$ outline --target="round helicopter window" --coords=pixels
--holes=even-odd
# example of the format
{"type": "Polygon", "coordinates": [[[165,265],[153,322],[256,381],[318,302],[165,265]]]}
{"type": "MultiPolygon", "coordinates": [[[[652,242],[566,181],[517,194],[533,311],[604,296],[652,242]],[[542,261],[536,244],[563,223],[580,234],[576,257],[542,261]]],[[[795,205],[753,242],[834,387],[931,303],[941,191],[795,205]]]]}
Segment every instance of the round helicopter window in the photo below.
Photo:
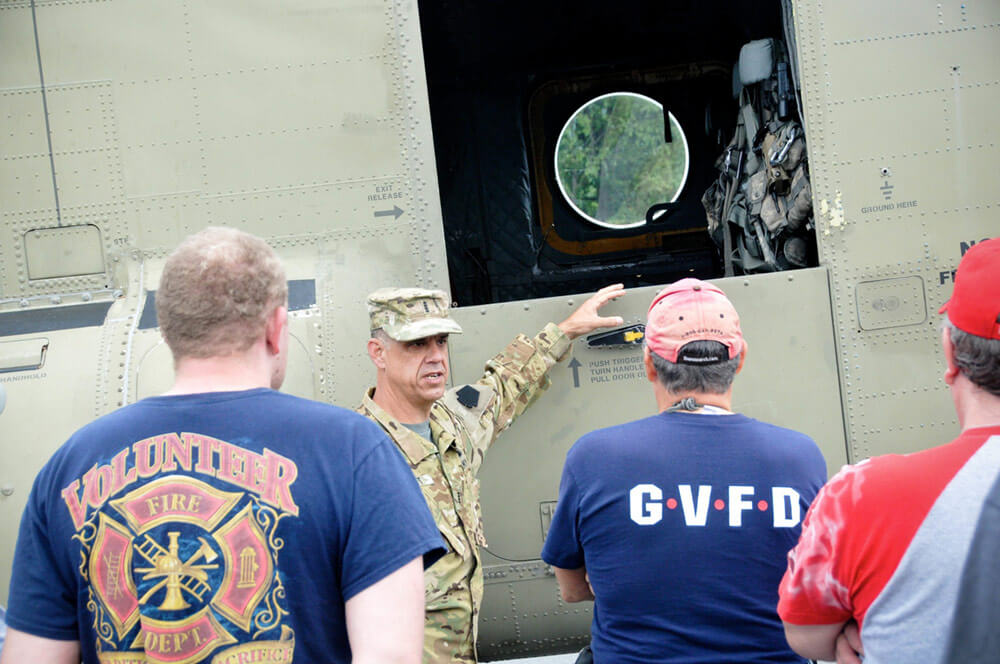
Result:
{"type": "Polygon", "coordinates": [[[556,146],[555,171],[560,190],[568,203],[590,222],[606,228],[628,228],[644,225],[648,208],[656,204],[676,201],[683,188],[689,170],[689,152],[686,137],[675,117],[668,112],[672,142],[665,141],[663,106],[653,99],[636,93],[617,92],[596,97],[579,108],[562,129],[556,146]]]}

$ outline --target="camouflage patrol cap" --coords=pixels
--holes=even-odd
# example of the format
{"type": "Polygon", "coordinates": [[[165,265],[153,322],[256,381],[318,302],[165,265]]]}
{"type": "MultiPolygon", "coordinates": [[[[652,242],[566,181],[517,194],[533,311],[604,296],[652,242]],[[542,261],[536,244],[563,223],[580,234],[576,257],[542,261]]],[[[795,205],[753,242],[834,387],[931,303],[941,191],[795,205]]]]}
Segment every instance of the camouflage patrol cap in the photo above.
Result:
{"type": "Polygon", "coordinates": [[[440,334],[455,333],[462,333],[462,328],[449,315],[449,302],[447,294],[443,291],[418,288],[382,288],[370,294],[367,299],[371,330],[382,329],[390,338],[400,341],[410,341],[440,334]]]}

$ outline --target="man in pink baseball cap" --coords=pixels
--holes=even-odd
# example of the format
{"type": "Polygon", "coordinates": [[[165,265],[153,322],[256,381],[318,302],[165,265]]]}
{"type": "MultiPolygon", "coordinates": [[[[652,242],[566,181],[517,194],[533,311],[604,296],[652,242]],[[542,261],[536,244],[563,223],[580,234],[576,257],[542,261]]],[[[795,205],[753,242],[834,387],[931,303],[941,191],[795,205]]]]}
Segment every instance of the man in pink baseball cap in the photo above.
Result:
{"type": "Polygon", "coordinates": [[[1000,639],[1000,575],[997,570],[997,553],[1000,548],[1000,340],[1000,238],[979,242],[964,255],[957,270],[952,296],[939,312],[946,313],[941,338],[945,367],[944,380],[950,390],[961,432],[952,442],[913,454],[879,456],[845,468],[823,488],[805,519],[801,539],[788,558],[788,568],[780,588],[779,609],[790,645],[807,657],[858,663],[863,652],[866,664],[885,662],[958,663],[995,661],[1000,639]]]}
{"type": "Polygon", "coordinates": [[[730,301],[720,289],[712,284],[689,278],[680,280],[660,291],[653,301],[647,313],[646,344],[648,349],[661,358],[673,363],[704,365],[715,364],[740,357],[737,373],[742,366],[745,357],[746,343],[743,338],[738,315],[730,301]],[[697,341],[713,341],[718,343],[706,346],[697,345],[681,352],[689,343],[697,341]],[[707,354],[694,350],[700,347],[709,349],[707,354]]]}
{"type": "Polygon", "coordinates": [[[750,662],[806,662],[787,647],[775,606],[786,555],[798,538],[801,520],[826,478],[826,464],[816,444],[803,434],[755,420],[732,411],[732,383],[745,362],[747,346],[736,310],[719,287],[696,279],[682,279],[658,293],[650,307],[645,330],[645,367],[658,407],[657,415],[586,434],[568,452],[557,506],[541,557],[554,568],[564,601],[595,601],[591,633],[593,662],[664,663],[703,661],[750,662]]]}

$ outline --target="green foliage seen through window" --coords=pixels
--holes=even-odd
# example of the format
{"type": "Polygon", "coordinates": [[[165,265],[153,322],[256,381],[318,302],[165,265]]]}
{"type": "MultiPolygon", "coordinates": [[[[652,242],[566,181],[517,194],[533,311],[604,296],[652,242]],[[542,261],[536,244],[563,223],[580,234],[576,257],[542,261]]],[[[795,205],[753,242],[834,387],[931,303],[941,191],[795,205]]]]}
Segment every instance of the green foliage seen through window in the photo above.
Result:
{"type": "Polygon", "coordinates": [[[563,129],[556,149],[556,171],[560,186],[571,205],[590,220],[603,226],[624,227],[642,225],[649,206],[676,200],[687,177],[688,153],[686,138],[674,117],[670,114],[672,143],[665,143],[662,106],[650,98],[633,93],[614,93],[593,99],[578,110],[563,129]]]}

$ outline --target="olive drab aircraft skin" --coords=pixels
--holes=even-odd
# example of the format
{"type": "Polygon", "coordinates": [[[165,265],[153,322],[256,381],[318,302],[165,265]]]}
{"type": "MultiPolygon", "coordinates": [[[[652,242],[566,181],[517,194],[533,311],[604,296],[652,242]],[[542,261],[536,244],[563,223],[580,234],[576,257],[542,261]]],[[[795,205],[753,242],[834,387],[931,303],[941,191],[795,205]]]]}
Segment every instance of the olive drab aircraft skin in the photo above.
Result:
{"type": "Polygon", "coordinates": [[[605,309],[626,324],[576,341],[569,361],[555,367],[551,389],[493,447],[480,476],[488,548],[484,552],[486,591],[480,629],[481,659],[568,652],[587,641],[592,607],[562,603],[551,571],[539,560],[565,453],[586,431],[649,415],[656,406],[641,367],[641,333],[646,307],[660,286],[684,275],[714,280],[740,310],[750,358],[735,385],[734,406],[748,415],[806,432],[819,443],[831,470],[869,455],[922,449],[951,439],[959,429],[942,376],[938,308],[950,295],[954,268],[969,245],[1000,234],[1000,124],[1000,2],[840,0],[647,3],[461,3],[382,0],[289,0],[282,3],[13,0],[0,6],[0,102],[5,129],[0,154],[0,603],[6,602],[15,536],[34,475],[55,449],[84,422],[170,387],[172,360],[158,333],[153,299],[165,256],[184,236],[210,225],[232,225],[266,238],[283,257],[290,282],[291,337],[287,392],[352,408],[374,377],[364,347],[369,333],[363,297],[382,285],[409,285],[448,289],[465,332],[450,345],[453,384],[471,381],[512,336],[562,319],[599,285],[623,280],[630,291],[605,309]],[[812,207],[805,267],[727,273],[718,248],[707,233],[702,195],[719,177],[718,162],[733,136],[741,105],[734,70],[744,44],[772,38],[794,86],[791,110],[803,131],[812,207]],[[679,189],[657,214],[622,226],[594,223],[566,194],[566,177],[553,162],[566,123],[589,101],[616,92],[651,98],[671,117],[668,142],[684,149],[679,189]]]}

